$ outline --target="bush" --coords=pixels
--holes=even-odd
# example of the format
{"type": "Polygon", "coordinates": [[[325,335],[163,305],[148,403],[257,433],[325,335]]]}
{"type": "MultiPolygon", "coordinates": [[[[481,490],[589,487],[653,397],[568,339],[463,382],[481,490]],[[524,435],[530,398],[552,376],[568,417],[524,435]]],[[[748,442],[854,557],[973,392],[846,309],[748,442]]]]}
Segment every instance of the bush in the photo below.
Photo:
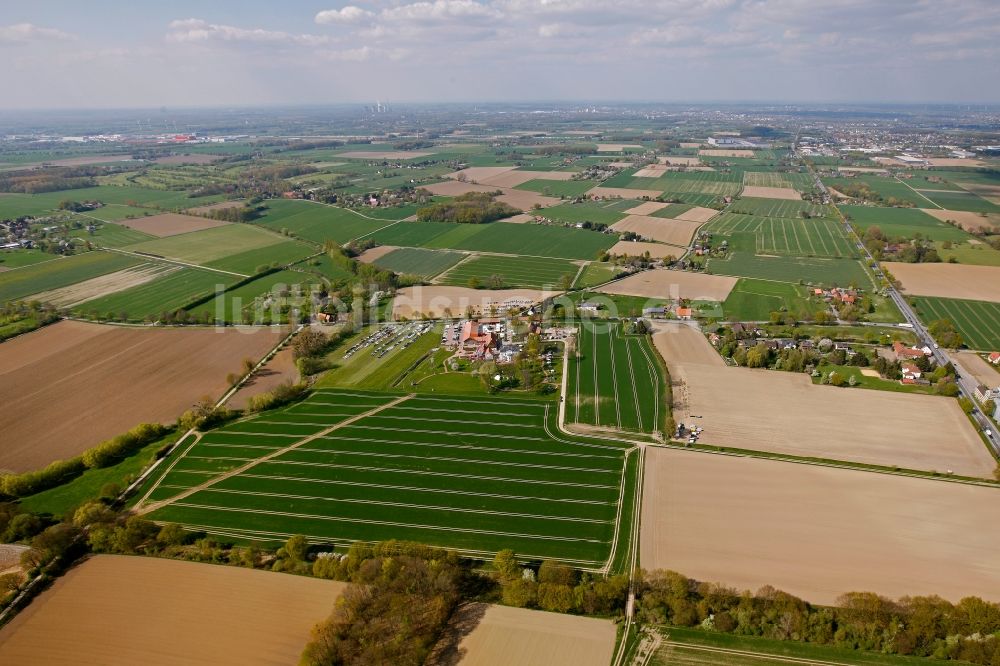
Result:
{"type": "Polygon", "coordinates": [[[302,383],[294,384],[290,382],[286,382],[281,384],[272,391],[253,396],[248,401],[246,412],[260,412],[280,406],[301,398],[306,392],[308,388],[306,384],[302,383]]]}
{"type": "Polygon", "coordinates": [[[147,444],[165,435],[170,429],[159,424],[143,423],[123,434],[106,441],[86,451],[82,456],[83,462],[87,467],[93,469],[106,467],[115,464],[138,450],[147,444]]]}
{"type": "Polygon", "coordinates": [[[4,494],[13,497],[22,497],[34,494],[62,484],[77,477],[85,471],[87,467],[81,457],[76,457],[71,459],[55,461],[42,470],[20,474],[13,474],[5,476],[0,479],[0,488],[4,494]]]}

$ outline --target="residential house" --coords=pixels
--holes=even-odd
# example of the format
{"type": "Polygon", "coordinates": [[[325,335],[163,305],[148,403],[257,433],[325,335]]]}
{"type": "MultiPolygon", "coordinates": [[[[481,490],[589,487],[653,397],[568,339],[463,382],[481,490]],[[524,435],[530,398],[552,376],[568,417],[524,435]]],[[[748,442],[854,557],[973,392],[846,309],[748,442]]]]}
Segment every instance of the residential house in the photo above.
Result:
{"type": "Polygon", "coordinates": [[[679,319],[684,320],[688,320],[692,319],[693,313],[693,308],[687,307],[677,306],[674,311],[675,316],[679,319]]]}
{"type": "Polygon", "coordinates": [[[982,403],[993,398],[993,391],[985,385],[979,384],[974,391],[974,395],[977,400],[982,403]]]}
{"type": "Polygon", "coordinates": [[[994,365],[1000,365],[1000,352],[991,352],[988,356],[988,362],[994,365]]]}
{"type": "Polygon", "coordinates": [[[909,348],[897,341],[893,343],[893,351],[897,361],[913,360],[925,356],[925,354],[923,350],[915,348],[909,348]]]}
{"type": "Polygon", "coordinates": [[[920,368],[913,363],[908,361],[901,363],[901,368],[903,379],[916,380],[920,379],[922,375],[920,368]]]}

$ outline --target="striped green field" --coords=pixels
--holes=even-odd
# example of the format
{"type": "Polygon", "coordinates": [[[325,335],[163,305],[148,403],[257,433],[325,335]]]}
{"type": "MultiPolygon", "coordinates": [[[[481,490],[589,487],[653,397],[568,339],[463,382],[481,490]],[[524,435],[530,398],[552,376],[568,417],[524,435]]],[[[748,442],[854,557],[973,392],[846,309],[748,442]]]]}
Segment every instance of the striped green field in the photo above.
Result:
{"type": "Polygon", "coordinates": [[[722,236],[738,233],[752,232],[756,237],[756,254],[826,257],[858,257],[858,252],[843,232],[841,224],[828,218],[816,218],[812,219],[769,217],[737,214],[727,212],[718,216],[703,228],[707,231],[722,236]]]}
{"type": "Polygon", "coordinates": [[[377,259],[373,263],[378,266],[402,274],[415,275],[428,278],[432,277],[453,266],[465,257],[465,253],[418,248],[399,248],[377,259]]]}
{"type": "Polygon", "coordinates": [[[559,559],[582,567],[599,568],[611,557],[625,458],[624,447],[602,440],[554,435],[555,403],[488,397],[433,395],[408,396],[350,390],[317,390],[305,401],[233,423],[181,444],[145,497],[157,503],[148,517],[225,537],[275,544],[300,533],[313,542],[345,546],[355,541],[411,540],[487,557],[506,547],[525,557],[559,559]]]}
{"type": "Polygon", "coordinates": [[[925,324],[942,319],[950,320],[961,335],[968,348],[984,351],[995,351],[1000,349],[1000,304],[991,302],[921,296],[910,299],[915,303],[916,311],[925,324]]]}
{"type": "Polygon", "coordinates": [[[575,353],[570,356],[566,411],[566,421],[603,428],[648,433],[662,430],[668,408],[666,404],[664,383],[658,360],[646,337],[624,335],[621,324],[589,322],[580,327],[575,353]]]}
{"type": "Polygon", "coordinates": [[[784,256],[780,257],[756,255],[751,252],[734,252],[724,259],[710,259],[707,265],[707,272],[712,274],[763,279],[784,282],[810,284],[820,286],[838,286],[845,287],[853,284],[863,288],[870,288],[871,281],[859,260],[840,258],[796,257],[784,256]]]}
{"type": "Polygon", "coordinates": [[[219,289],[223,290],[239,279],[235,276],[195,268],[181,267],[151,282],[91,300],[80,305],[77,310],[82,313],[113,313],[119,317],[124,313],[125,319],[140,321],[183,308],[196,300],[212,294],[219,289]]]}
{"type": "Polygon", "coordinates": [[[102,251],[93,251],[39,263],[8,271],[0,272],[0,302],[23,298],[29,295],[63,287],[143,263],[141,259],[125,255],[102,251]]]}
{"type": "Polygon", "coordinates": [[[794,218],[801,217],[803,213],[807,214],[811,217],[833,216],[834,212],[831,208],[825,206],[802,201],[747,197],[736,200],[730,207],[729,212],[773,217],[794,218]]]}
{"type": "Polygon", "coordinates": [[[542,258],[483,255],[478,255],[457,265],[442,276],[439,283],[448,285],[467,286],[472,279],[477,279],[482,286],[488,285],[493,276],[501,276],[503,286],[510,287],[543,288],[558,289],[560,284],[568,277],[571,285],[580,270],[580,265],[567,260],[542,258]]]}

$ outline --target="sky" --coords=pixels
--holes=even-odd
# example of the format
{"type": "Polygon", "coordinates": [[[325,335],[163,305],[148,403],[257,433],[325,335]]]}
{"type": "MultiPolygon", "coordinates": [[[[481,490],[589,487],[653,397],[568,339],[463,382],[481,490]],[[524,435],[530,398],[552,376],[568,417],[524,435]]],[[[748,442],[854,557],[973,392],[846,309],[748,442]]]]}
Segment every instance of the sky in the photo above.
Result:
{"type": "Polygon", "coordinates": [[[37,0],[31,3],[6,1],[0,15],[0,109],[234,106],[398,102],[594,101],[711,102],[715,101],[838,102],[1000,102],[1000,1],[987,0],[353,0],[349,3],[325,1],[224,0],[155,2],[140,0],[37,0]]]}

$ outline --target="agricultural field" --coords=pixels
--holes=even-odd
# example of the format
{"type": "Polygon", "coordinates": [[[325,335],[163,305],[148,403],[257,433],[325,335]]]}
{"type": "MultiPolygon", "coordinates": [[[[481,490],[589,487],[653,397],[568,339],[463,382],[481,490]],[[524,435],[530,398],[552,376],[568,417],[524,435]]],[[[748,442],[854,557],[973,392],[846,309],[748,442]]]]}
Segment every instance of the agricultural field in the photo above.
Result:
{"type": "Polygon", "coordinates": [[[942,319],[951,321],[967,346],[972,349],[987,351],[995,351],[1000,349],[1000,303],[952,298],[941,298],[921,296],[910,299],[922,321],[928,323],[942,319]]]}
{"type": "MultiPolygon", "coordinates": [[[[578,203],[567,203],[547,208],[543,213],[545,217],[551,220],[572,224],[580,223],[588,221],[610,225],[624,218],[627,214],[618,204],[622,202],[605,202],[585,201],[578,203]]],[[[627,201],[626,209],[639,203],[634,201],[627,201]]]]}
{"type": "Polygon", "coordinates": [[[725,237],[733,233],[754,233],[756,241],[755,253],[759,255],[784,255],[814,257],[856,258],[858,253],[841,228],[840,223],[827,218],[806,219],[756,216],[731,213],[726,212],[720,215],[707,224],[705,230],[725,237]]]}
{"type": "Polygon", "coordinates": [[[558,289],[563,285],[571,285],[581,269],[580,265],[569,260],[528,257],[489,255],[476,255],[452,268],[439,278],[440,284],[463,286],[469,285],[473,279],[483,286],[490,285],[495,275],[501,279],[501,287],[516,287],[558,289]]]}
{"type": "Polygon", "coordinates": [[[848,187],[853,184],[865,184],[885,201],[894,200],[917,207],[928,207],[930,200],[904,182],[892,177],[884,177],[872,175],[860,175],[852,178],[822,178],[823,185],[843,192],[841,188],[848,187]]]}
{"type": "MultiPolygon", "coordinates": [[[[288,244],[294,242],[251,225],[241,224],[231,224],[159,239],[128,246],[126,250],[193,264],[203,264],[231,271],[235,267],[244,269],[236,272],[248,275],[253,272],[256,264],[267,257],[267,252],[252,252],[274,246],[282,246],[274,249],[287,257],[288,244]]],[[[303,244],[296,244],[298,260],[310,254],[310,248],[303,244]]]]}
{"type": "Polygon", "coordinates": [[[232,328],[144,328],[111,326],[72,321],[62,321],[0,344],[0,400],[6,407],[0,415],[0,428],[5,434],[6,445],[0,455],[0,468],[21,472],[42,467],[54,460],[74,456],[97,443],[126,431],[143,422],[171,422],[202,395],[219,396],[228,386],[226,374],[238,371],[244,358],[259,359],[286,335],[280,327],[236,330],[232,328]]]}
{"type": "MultiPolygon", "coordinates": [[[[103,223],[96,226],[93,232],[83,229],[79,230],[73,237],[81,240],[88,241],[99,247],[117,248],[154,239],[155,236],[115,223],[103,223]]],[[[93,221],[87,221],[88,225],[93,221]]]]}
{"type": "Polygon", "coordinates": [[[743,321],[768,321],[771,312],[787,312],[801,320],[806,315],[812,315],[815,308],[810,306],[808,295],[805,288],[796,284],[746,278],[741,278],[722,305],[725,317],[743,321]]]}
{"type": "MultiPolygon", "coordinates": [[[[309,202],[290,200],[269,200],[266,214],[254,222],[275,231],[286,231],[299,238],[320,245],[328,240],[342,244],[359,237],[368,235],[382,228],[392,224],[394,220],[379,219],[346,209],[309,202]]],[[[389,209],[395,214],[400,214],[399,220],[411,214],[408,210],[389,209]]]]}
{"type": "Polygon", "coordinates": [[[433,248],[502,253],[516,255],[573,259],[594,259],[602,251],[612,246],[617,239],[615,236],[581,229],[532,224],[515,224],[495,222],[481,225],[451,225],[463,227],[454,234],[449,233],[433,239],[425,245],[433,248]]]}
{"type": "Polygon", "coordinates": [[[89,300],[75,310],[81,314],[96,314],[122,320],[141,321],[159,317],[165,313],[181,309],[187,305],[226,288],[240,278],[232,275],[190,267],[175,267],[172,271],[164,274],[156,280],[89,300]]]}
{"type": "Polygon", "coordinates": [[[44,646],[44,663],[98,663],[110,666],[130,666],[137,663],[160,666],[182,663],[295,663],[310,637],[311,628],[328,616],[347,584],[303,576],[158,558],[97,555],[72,568],[0,631],[0,662],[11,664],[39,663],[40,646],[44,646]],[[109,622],[118,630],[106,632],[109,622]]]}
{"type": "Polygon", "coordinates": [[[60,258],[59,256],[35,249],[18,249],[14,250],[4,250],[0,251],[0,270],[10,270],[60,258]]]}
{"type": "Polygon", "coordinates": [[[146,216],[120,220],[121,225],[140,232],[146,235],[158,237],[165,237],[217,227],[224,226],[229,223],[223,221],[197,216],[172,213],[165,213],[157,215],[146,216]]]}
{"type": "Polygon", "coordinates": [[[662,432],[669,408],[665,400],[666,392],[656,353],[650,346],[646,336],[625,335],[621,323],[584,322],[578,330],[576,348],[571,352],[567,391],[566,418],[568,422],[590,426],[597,429],[622,430],[646,433],[662,432]]]}
{"type": "Polygon", "coordinates": [[[316,255],[320,250],[303,242],[295,240],[284,240],[279,239],[276,243],[234,254],[205,263],[205,266],[225,271],[236,272],[249,275],[258,272],[261,267],[274,265],[285,266],[299,262],[309,256],[316,255]]]}
{"type": "Polygon", "coordinates": [[[201,317],[211,315],[211,321],[239,323],[286,323],[288,319],[288,310],[292,307],[302,307],[301,301],[310,294],[313,285],[320,283],[320,279],[310,274],[296,271],[284,270],[264,275],[239,286],[228,290],[212,299],[195,307],[190,308],[191,314],[201,317]]]}
{"type": "Polygon", "coordinates": [[[125,255],[102,251],[94,251],[33,264],[9,271],[0,272],[0,302],[10,300],[21,299],[36,293],[53,290],[143,263],[142,259],[125,255]]]}
{"type": "Polygon", "coordinates": [[[751,590],[770,585],[815,604],[829,605],[847,591],[868,591],[894,598],[910,595],[939,595],[953,602],[972,594],[1000,600],[1000,563],[993,555],[1000,546],[1000,532],[980,528],[995,513],[993,488],[819,466],[733,456],[711,455],[689,450],[647,448],[642,517],[640,563],[643,568],[678,570],[693,578],[751,590]]]}
{"type": "Polygon", "coordinates": [[[673,385],[674,416],[677,423],[690,423],[693,414],[704,431],[701,438],[706,444],[798,456],[955,474],[988,479],[997,465],[954,398],[853,388],[814,385],[807,374],[728,367],[700,331],[687,326],[663,324],[652,339],[667,364],[673,385]],[[755,398],[751,401],[735,403],[718,400],[721,391],[755,398]],[[885,414],[907,414],[905,419],[886,419],[885,414]],[[850,414],[849,425],[842,421],[843,414],[850,414]]]}
{"type": "Polygon", "coordinates": [[[439,655],[429,663],[441,665],[463,663],[482,666],[606,666],[611,662],[616,640],[616,627],[610,620],[575,616],[527,609],[477,603],[468,603],[459,608],[449,629],[458,634],[454,651],[439,655]]]}
{"type": "Polygon", "coordinates": [[[495,312],[503,312],[508,308],[504,305],[509,299],[521,302],[538,303],[559,293],[555,291],[544,291],[532,289],[504,289],[496,290],[440,285],[405,287],[398,290],[392,302],[392,317],[397,319],[416,317],[454,317],[461,316],[470,311],[474,315],[491,315],[495,312]]]}
{"type": "Polygon", "coordinates": [[[200,440],[182,445],[166,469],[143,497],[139,509],[151,519],[179,523],[214,534],[273,543],[299,533],[313,540],[343,545],[356,540],[377,541],[392,538],[416,541],[486,556],[507,547],[529,558],[553,557],[583,567],[600,568],[610,555],[624,462],[624,449],[612,443],[550,436],[556,406],[546,402],[436,395],[396,395],[320,389],[302,403],[233,423],[205,434],[200,440]]]}
{"type": "Polygon", "coordinates": [[[964,211],[994,213],[1000,213],[1000,206],[971,192],[959,191],[943,191],[927,189],[929,190],[918,190],[918,192],[940,208],[958,211],[964,211]]]}
{"type": "Polygon", "coordinates": [[[736,278],[698,273],[659,269],[636,273],[606,285],[599,290],[604,293],[649,298],[681,298],[693,300],[710,300],[720,302],[725,300],[737,282],[736,278]]]}
{"type": "Polygon", "coordinates": [[[863,287],[870,286],[870,280],[859,261],[845,258],[779,257],[755,255],[749,252],[734,251],[725,259],[710,259],[707,266],[707,271],[712,274],[751,278],[826,286],[849,286],[853,284],[863,287]]]}
{"type": "Polygon", "coordinates": [[[415,248],[397,248],[373,260],[376,265],[400,274],[415,275],[427,278],[433,277],[450,268],[467,256],[463,253],[415,248]]]}
{"type": "Polygon", "coordinates": [[[942,222],[916,208],[883,208],[870,206],[842,205],[838,208],[862,233],[872,226],[876,226],[889,238],[915,238],[917,233],[925,238],[937,241],[950,240],[954,242],[961,242],[969,238],[969,234],[957,228],[942,222]]]}
{"type": "Polygon", "coordinates": [[[728,208],[729,212],[770,217],[791,218],[798,218],[806,214],[810,217],[830,217],[833,211],[828,207],[803,201],[799,201],[776,199],[741,197],[728,208]]]}
{"type": "Polygon", "coordinates": [[[578,288],[586,288],[602,284],[611,280],[616,276],[618,271],[612,264],[599,262],[590,262],[585,267],[583,271],[579,276],[574,286],[578,288]]]}
{"type": "Polygon", "coordinates": [[[968,265],[944,263],[925,263],[915,264],[895,262],[884,262],[883,266],[901,285],[901,290],[908,295],[988,301],[1000,304],[1000,267],[968,265]]]}
{"type": "Polygon", "coordinates": [[[581,196],[589,190],[598,185],[597,181],[583,180],[570,180],[558,181],[543,179],[533,179],[516,186],[515,189],[527,190],[547,196],[565,197],[569,198],[581,196]]]}

